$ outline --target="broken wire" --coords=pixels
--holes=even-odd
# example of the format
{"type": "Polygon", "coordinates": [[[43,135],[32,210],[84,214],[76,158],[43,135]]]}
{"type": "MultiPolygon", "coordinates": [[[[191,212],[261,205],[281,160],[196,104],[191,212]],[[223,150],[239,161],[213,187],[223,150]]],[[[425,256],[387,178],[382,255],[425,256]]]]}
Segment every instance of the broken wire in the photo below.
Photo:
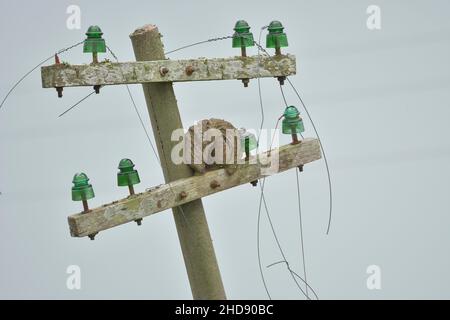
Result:
{"type": "MultiPolygon", "coordinates": [[[[54,59],[55,54],[52,54],[52,55],[41,62],[26,73],[13,85],[4,98],[0,104],[0,109],[2,108],[7,99],[10,95],[25,78],[26,78],[34,71],[42,65],[52,59],[54,59]]],[[[64,48],[56,52],[57,55],[66,52],[84,43],[84,41],[75,44],[71,46],[64,48]]]]}

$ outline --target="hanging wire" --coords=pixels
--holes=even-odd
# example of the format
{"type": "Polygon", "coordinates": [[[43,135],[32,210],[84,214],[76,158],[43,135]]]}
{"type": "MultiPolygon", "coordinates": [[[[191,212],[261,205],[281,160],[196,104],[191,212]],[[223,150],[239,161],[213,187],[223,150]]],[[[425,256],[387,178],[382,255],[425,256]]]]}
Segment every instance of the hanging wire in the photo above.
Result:
{"type": "MultiPolygon", "coordinates": [[[[264,124],[265,120],[265,116],[263,102],[261,84],[261,78],[259,77],[257,78],[258,90],[259,100],[261,116],[260,130],[257,141],[258,149],[259,147],[259,143],[262,129],[263,129],[264,124]]],[[[268,26],[263,26],[260,30],[258,41],[261,42],[262,33],[264,30],[268,28],[268,26]]],[[[261,51],[259,47],[257,47],[258,57],[261,65],[261,51]]]]}
{"type": "MultiPolygon", "coordinates": [[[[264,177],[262,180],[260,202],[258,211],[257,238],[258,261],[263,282],[264,285],[269,298],[270,300],[271,297],[267,287],[261,265],[260,248],[260,238],[259,240],[260,230],[261,202],[263,202],[267,217],[274,237],[276,241],[281,254],[283,258],[286,263],[286,266],[292,277],[297,286],[302,293],[309,301],[310,298],[307,292],[310,287],[308,283],[307,285],[306,279],[299,277],[306,285],[306,292],[302,289],[296,279],[293,271],[290,267],[280,243],[270,216],[267,204],[265,198],[264,189],[266,180],[264,177]]],[[[300,233],[301,231],[301,245],[303,261],[304,271],[306,277],[306,266],[304,258],[303,231],[301,226],[300,233]]],[[[279,123],[282,118],[282,116],[278,118],[275,128],[275,131],[272,137],[270,148],[270,151],[272,149],[275,136],[279,123]]],[[[300,195],[298,192],[298,201],[300,221],[301,221],[301,210],[300,195]]]]}
{"type": "MultiPolygon", "coordinates": [[[[160,165],[162,168],[162,164],[157,153],[153,143],[146,128],[131,92],[128,85],[126,85],[127,91],[136,113],[139,119],[141,125],[146,135],[148,141],[152,149],[154,154],[160,165]]],[[[222,37],[219,37],[208,39],[204,41],[201,41],[186,45],[170,51],[164,53],[166,55],[185,49],[202,44],[207,43],[229,39],[234,37],[232,36],[226,36],[222,37]]],[[[92,93],[82,99],[63,113],[62,115],[68,112],[73,109],[92,95],[92,93]]],[[[119,62],[118,58],[110,48],[107,45],[106,47],[109,52],[117,62],[119,62]]],[[[187,226],[189,227],[186,216],[182,207],[180,205],[179,208],[185,221],[187,226]]],[[[168,184],[171,191],[175,196],[175,193],[172,188],[170,181],[168,184]]],[[[164,160],[167,167],[167,160],[163,150],[164,160]]],[[[47,60],[41,63],[43,64],[49,60],[47,60]]]]}
{"type": "Polygon", "coordinates": [[[281,84],[279,85],[282,97],[286,107],[288,107],[289,106],[284,92],[283,87],[281,84]]]}
{"type": "MultiPolygon", "coordinates": [[[[10,95],[19,85],[22,81],[26,78],[34,71],[45,63],[52,59],[54,59],[55,55],[55,53],[38,64],[26,73],[14,84],[3,99],[1,103],[0,104],[0,110],[10,95]]],[[[84,43],[84,41],[82,41],[62,49],[56,52],[57,55],[68,51],[84,43]]]]}
{"type": "MultiPolygon", "coordinates": [[[[330,231],[332,218],[333,200],[332,187],[332,183],[330,171],[327,157],[319,134],[315,124],[299,92],[290,79],[287,76],[286,79],[294,92],[298,98],[310,121],[316,136],[319,142],[327,172],[329,195],[329,216],[326,233],[328,235],[330,231]]],[[[267,56],[271,59],[273,59],[272,55],[270,55],[266,49],[264,49],[260,43],[260,39],[259,38],[259,42],[253,41],[254,44],[258,47],[258,51],[261,51],[267,56]]],[[[284,92],[283,95],[284,97],[284,92]]]]}
{"type": "MultiPolygon", "coordinates": [[[[292,278],[303,295],[309,300],[312,299],[307,295],[298,282],[296,278],[297,277],[304,283],[309,287],[316,297],[317,301],[318,298],[314,291],[306,281],[292,270],[282,247],[278,237],[273,223],[270,215],[267,203],[265,197],[264,193],[265,183],[265,178],[260,186],[261,190],[260,203],[262,202],[264,206],[267,218],[273,234],[275,240],[283,260],[279,262],[279,263],[283,262],[285,263],[288,270],[292,278]]],[[[275,263],[276,264],[269,265],[268,268],[274,265],[279,264],[275,263]]]]}
{"type": "MultiPolygon", "coordinates": [[[[291,269],[287,261],[277,235],[269,213],[265,199],[264,190],[266,180],[264,177],[260,188],[261,192],[258,211],[257,222],[257,245],[258,263],[262,282],[269,299],[272,299],[267,285],[262,267],[261,256],[260,237],[261,215],[262,204],[264,203],[266,214],[268,218],[271,229],[281,254],[284,260],[274,264],[269,265],[267,269],[279,263],[284,262],[294,281],[300,290],[305,296],[309,300],[308,290],[309,286],[306,280],[306,266],[304,258],[303,234],[302,237],[302,250],[305,279],[303,279],[291,269]],[[306,292],[301,288],[296,278],[297,276],[306,286],[306,292]]],[[[264,109],[260,78],[257,79],[258,85],[258,90],[261,115],[260,134],[264,124],[264,109]]],[[[275,128],[275,131],[270,143],[269,153],[272,148],[277,128],[282,117],[282,116],[278,118],[275,128]]],[[[262,32],[269,26],[265,26],[261,28],[258,39],[259,39],[258,43],[261,43],[262,32]]],[[[280,84],[281,93],[287,107],[287,101],[284,94],[283,89],[280,84]]],[[[257,46],[258,50],[258,57],[261,57],[261,51],[259,46],[257,46]]],[[[311,288],[317,299],[319,299],[312,288],[311,288]]],[[[299,210],[300,208],[300,198],[298,198],[299,204],[299,210]]],[[[259,146],[260,135],[258,137],[258,144],[259,146]]]]}
{"type": "MultiPolygon", "coordinates": [[[[305,250],[304,241],[303,226],[302,219],[301,200],[300,189],[299,178],[299,174],[297,170],[295,170],[296,174],[297,197],[298,201],[298,214],[299,218],[300,238],[301,250],[302,258],[302,262],[304,274],[304,278],[306,285],[307,283],[307,272],[306,267],[305,250]]],[[[281,94],[285,103],[286,107],[288,107],[288,105],[286,97],[283,88],[283,87],[280,83],[280,88],[281,94]]],[[[307,284],[305,289],[307,298],[309,298],[308,293],[308,286],[307,284]]],[[[303,136],[300,132],[300,134],[303,139],[303,136]]]]}
{"type": "Polygon", "coordinates": [[[331,224],[332,218],[333,198],[332,187],[331,175],[330,173],[328,161],[324,148],[314,122],[311,117],[309,113],[308,109],[304,103],[298,91],[289,78],[286,79],[294,91],[301,103],[303,107],[306,112],[309,119],[312,125],[316,135],[319,142],[327,172],[329,191],[329,217],[326,234],[328,235],[330,231],[331,224]]]}
{"type": "MultiPolygon", "coordinates": [[[[305,280],[291,269],[283,251],[275,231],[267,206],[264,194],[265,177],[261,187],[261,195],[258,216],[258,228],[257,235],[258,257],[261,274],[266,292],[271,300],[271,297],[267,287],[262,269],[260,251],[260,222],[262,203],[264,203],[265,210],[275,239],[279,248],[281,254],[284,260],[279,263],[285,262],[285,263],[293,279],[302,293],[309,299],[308,294],[303,291],[296,278],[300,279],[306,286],[306,290],[310,289],[314,294],[316,298],[318,298],[314,291],[306,281],[306,270],[304,264],[305,280]]],[[[319,141],[326,164],[329,182],[330,200],[330,215],[327,233],[328,234],[330,228],[332,204],[331,181],[328,165],[321,141],[316,128],[304,103],[295,87],[289,79],[287,80],[300,100],[309,118],[313,125],[314,130],[319,141]]],[[[128,85],[126,85],[128,93],[143,128],[154,153],[160,164],[161,163],[153,144],[146,129],[128,85]]],[[[188,48],[202,44],[217,41],[233,38],[233,36],[227,36],[223,37],[213,38],[204,41],[196,42],[167,52],[164,54],[170,54],[188,48]]],[[[46,59],[23,76],[11,89],[7,94],[0,105],[0,109],[8,97],[15,88],[32,72],[47,61],[51,60],[54,56],[52,56],[46,59]]],[[[264,123],[264,111],[262,99],[261,81],[258,77],[258,87],[262,119],[261,120],[261,130],[264,123]]],[[[258,49],[258,56],[260,56],[260,51],[264,52],[267,56],[272,57],[260,44],[262,32],[267,26],[260,29],[259,42],[254,41],[258,49]]],[[[69,109],[60,116],[65,114],[77,106],[91,96],[95,92],[92,92],[69,109]]],[[[57,54],[67,51],[83,43],[83,41],[70,47],[60,50],[57,54]]],[[[112,56],[118,61],[117,56],[107,47],[112,56]]],[[[281,87],[282,96],[287,106],[283,90],[281,87]]],[[[180,210],[184,217],[184,214],[181,205],[180,210]]],[[[163,153],[165,162],[167,160],[164,153],[163,153]]],[[[169,186],[173,193],[172,187],[169,182],[169,186]]],[[[267,267],[275,266],[276,263],[267,267]]],[[[260,138],[259,134],[258,143],[260,138]]],[[[186,217],[185,220],[187,224],[186,217]]]]}
{"type": "MultiPolygon", "coordinates": [[[[308,285],[306,281],[302,278],[290,268],[280,244],[272,222],[270,216],[265,199],[264,194],[264,187],[261,187],[261,196],[259,208],[258,219],[257,241],[259,266],[263,282],[267,294],[271,300],[271,297],[263,273],[262,268],[260,250],[260,226],[261,208],[263,203],[268,217],[271,228],[281,253],[283,257],[289,271],[293,279],[302,293],[306,296],[307,299],[310,299],[307,293],[302,289],[297,280],[296,277],[300,279],[306,286],[306,290],[310,289],[315,295],[318,300],[318,298],[313,289],[308,285]]],[[[219,37],[197,42],[169,51],[165,53],[166,55],[188,48],[202,44],[217,41],[233,38],[233,36],[226,36],[224,37],[219,37]]],[[[264,121],[264,109],[263,105],[260,79],[258,77],[258,87],[260,104],[262,117],[261,124],[261,131],[263,127],[264,121]]],[[[262,31],[268,27],[266,26],[261,29],[259,39],[259,43],[261,40],[262,31]]],[[[258,46],[258,55],[260,56],[260,46],[258,46]]],[[[163,151],[164,159],[167,165],[167,160],[163,151]]],[[[179,207],[183,215],[184,215],[183,209],[179,207]]],[[[263,180],[263,186],[265,185],[265,177],[263,180]]],[[[278,124],[281,118],[279,118],[276,127],[278,127],[278,124]]],[[[272,138],[271,145],[272,146],[274,138],[272,138]]],[[[258,137],[258,142],[259,144],[260,135],[258,137]]],[[[287,103],[283,93],[284,99],[287,105],[287,103]]],[[[170,182],[169,185],[170,188],[170,182]]]]}
{"type": "MultiPolygon", "coordinates": [[[[260,198],[257,219],[257,252],[258,264],[261,278],[264,288],[269,299],[272,300],[266,281],[263,270],[262,266],[261,249],[260,237],[261,225],[261,218],[262,200],[263,190],[261,190],[261,196],[260,198]]],[[[264,108],[262,94],[261,84],[261,80],[258,76],[257,80],[259,100],[261,117],[260,130],[258,135],[257,144],[259,150],[259,144],[261,135],[265,120],[264,108]]],[[[261,40],[262,32],[269,26],[265,26],[261,28],[259,35],[259,43],[261,40]]],[[[261,52],[258,46],[258,58],[261,59],[261,52]]],[[[262,183],[265,183],[265,178],[264,178],[262,183]]]]}

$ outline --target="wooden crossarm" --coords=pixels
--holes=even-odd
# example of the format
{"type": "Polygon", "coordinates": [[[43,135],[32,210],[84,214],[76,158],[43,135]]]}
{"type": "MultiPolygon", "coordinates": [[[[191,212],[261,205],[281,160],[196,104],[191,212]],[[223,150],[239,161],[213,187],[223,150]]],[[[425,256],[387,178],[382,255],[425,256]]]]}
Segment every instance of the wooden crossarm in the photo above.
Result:
{"type": "MultiPolygon", "coordinates": [[[[240,165],[235,173],[230,175],[223,169],[214,170],[201,175],[177,180],[171,183],[158,186],[147,191],[95,209],[88,213],[71,215],[68,219],[71,235],[75,237],[83,237],[151,215],[227,189],[251,182],[267,176],[267,172],[261,170],[265,166],[255,162],[256,156],[252,156],[249,163],[240,165]]],[[[277,173],[312,162],[321,158],[320,146],[317,139],[305,139],[302,143],[295,145],[286,145],[272,151],[269,160],[276,159],[277,152],[279,167],[277,173]]],[[[267,152],[262,155],[267,157],[267,152]]]]}
{"type": "Polygon", "coordinates": [[[102,62],[98,64],[80,65],[61,64],[49,66],[41,67],[42,84],[43,88],[90,86],[98,85],[102,86],[109,85],[131,84],[161,82],[176,82],[238,79],[249,78],[276,77],[288,76],[296,74],[296,61],[294,55],[283,55],[271,57],[263,56],[220,58],[209,59],[205,58],[186,60],[168,60],[133,62],[118,63],[102,62]]]}

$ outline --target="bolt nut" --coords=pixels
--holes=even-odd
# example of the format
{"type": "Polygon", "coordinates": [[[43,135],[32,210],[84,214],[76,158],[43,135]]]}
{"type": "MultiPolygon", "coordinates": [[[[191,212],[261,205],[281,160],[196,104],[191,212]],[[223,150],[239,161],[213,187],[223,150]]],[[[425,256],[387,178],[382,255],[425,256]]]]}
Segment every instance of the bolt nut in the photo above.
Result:
{"type": "Polygon", "coordinates": [[[163,77],[166,76],[166,75],[169,71],[170,70],[166,67],[161,67],[159,71],[161,76],[163,77]]]}
{"type": "Polygon", "coordinates": [[[185,70],[186,74],[189,76],[191,76],[195,70],[193,66],[187,66],[185,70]]]}

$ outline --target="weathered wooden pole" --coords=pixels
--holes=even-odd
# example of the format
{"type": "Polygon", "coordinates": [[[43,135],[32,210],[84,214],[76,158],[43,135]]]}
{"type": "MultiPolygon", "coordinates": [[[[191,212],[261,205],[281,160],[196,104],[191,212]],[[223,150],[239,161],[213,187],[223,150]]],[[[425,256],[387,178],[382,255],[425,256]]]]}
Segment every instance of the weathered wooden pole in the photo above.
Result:
{"type": "MultiPolygon", "coordinates": [[[[226,299],[225,293],[211,238],[201,198],[186,204],[182,205],[182,212],[178,207],[173,209],[174,218],[189,280],[194,299],[206,300],[219,299],[226,299]]],[[[192,170],[186,165],[175,165],[171,159],[171,151],[176,142],[171,142],[171,135],[174,130],[182,128],[182,124],[172,83],[149,83],[143,84],[143,88],[156,143],[166,182],[170,182],[181,178],[185,178],[193,175],[192,170]]],[[[161,36],[157,27],[153,25],[146,25],[130,35],[135,55],[137,61],[165,60],[165,56],[161,36]]]]}

